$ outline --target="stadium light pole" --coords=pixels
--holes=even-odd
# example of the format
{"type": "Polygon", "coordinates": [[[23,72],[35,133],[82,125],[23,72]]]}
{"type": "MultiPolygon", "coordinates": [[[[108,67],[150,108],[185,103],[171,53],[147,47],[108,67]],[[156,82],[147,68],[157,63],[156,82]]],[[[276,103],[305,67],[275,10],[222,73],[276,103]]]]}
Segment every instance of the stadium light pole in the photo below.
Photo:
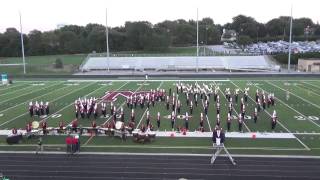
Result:
{"type": "Polygon", "coordinates": [[[290,28],[289,43],[288,58],[288,72],[290,72],[291,68],[290,69],[291,59],[291,51],[292,37],[292,23],[293,19],[292,14],[292,4],[291,7],[291,13],[290,24],[290,28]]]}
{"type": "Polygon", "coordinates": [[[22,28],[22,22],[21,13],[19,10],[20,24],[20,32],[21,44],[22,58],[23,62],[23,66],[24,74],[26,74],[25,58],[24,49],[23,33],[22,28]]]}
{"type": "Polygon", "coordinates": [[[109,50],[108,35],[108,27],[107,23],[108,25],[107,20],[107,7],[106,10],[106,39],[107,53],[107,64],[108,62],[107,69],[108,73],[110,70],[109,65],[110,67],[109,54],[109,50]]]}
{"type": "Polygon", "coordinates": [[[199,29],[198,20],[198,7],[197,9],[197,24],[196,22],[197,26],[197,48],[196,52],[197,50],[196,57],[196,72],[198,72],[198,63],[199,49],[199,44],[198,39],[199,41],[199,37],[198,34],[199,36],[198,27],[199,29]]]}

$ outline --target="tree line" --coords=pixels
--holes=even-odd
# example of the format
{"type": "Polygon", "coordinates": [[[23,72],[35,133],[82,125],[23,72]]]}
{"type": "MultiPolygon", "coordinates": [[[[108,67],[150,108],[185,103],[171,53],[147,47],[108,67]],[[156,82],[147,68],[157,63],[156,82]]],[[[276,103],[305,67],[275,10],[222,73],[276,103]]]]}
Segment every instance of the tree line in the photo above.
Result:
{"type": "MultiPolygon", "coordinates": [[[[109,27],[109,41],[110,51],[114,52],[121,51],[146,51],[166,52],[170,46],[188,46],[196,44],[196,21],[192,20],[187,20],[179,19],[172,21],[166,20],[162,22],[155,24],[146,21],[126,22],[124,26],[114,27],[109,27]]],[[[106,39],[105,26],[100,24],[87,24],[86,26],[68,25],[55,30],[42,32],[38,30],[32,30],[27,34],[23,34],[26,55],[45,55],[60,54],[89,53],[93,51],[102,52],[106,52],[106,39]]],[[[224,28],[235,30],[238,34],[238,39],[240,44],[246,44],[259,41],[281,40],[279,39],[287,40],[289,35],[290,17],[283,16],[273,19],[266,23],[260,23],[250,16],[238,15],[232,19],[232,22],[224,25],[217,24],[210,18],[204,18],[199,21],[199,41],[200,45],[208,45],[221,44],[220,38],[224,28]]],[[[0,57],[21,56],[20,32],[14,28],[7,28],[5,32],[0,34],[0,57]]],[[[320,25],[315,23],[308,18],[293,19],[293,34],[294,40],[316,40],[320,35],[320,25]],[[308,32],[306,35],[306,28],[308,28],[308,32]]]]}

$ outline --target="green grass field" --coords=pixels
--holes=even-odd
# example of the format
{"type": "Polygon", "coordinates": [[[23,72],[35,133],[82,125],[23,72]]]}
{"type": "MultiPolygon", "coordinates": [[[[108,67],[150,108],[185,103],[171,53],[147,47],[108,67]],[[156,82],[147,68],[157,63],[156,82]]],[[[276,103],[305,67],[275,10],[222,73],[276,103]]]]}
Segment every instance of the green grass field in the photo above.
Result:
{"type": "MultiPolygon", "coordinates": [[[[27,74],[71,74],[75,72],[83,61],[87,55],[83,54],[81,55],[58,55],[36,56],[30,56],[26,57],[26,70],[27,74]],[[58,57],[62,60],[64,67],[61,69],[57,69],[53,68],[55,62],[58,57]]],[[[17,74],[23,74],[23,66],[18,65],[20,66],[0,66],[0,72],[10,74],[8,75],[17,74]]],[[[0,58],[0,64],[22,64],[22,58],[20,57],[11,57],[7,58],[0,58]]]]}
{"type": "MultiPolygon", "coordinates": [[[[298,155],[320,155],[320,80],[303,78],[297,79],[284,80],[277,78],[271,79],[215,79],[180,81],[184,83],[194,84],[195,82],[215,85],[220,87],[221,113],[222,128],[226,129],[227,102],[224,95],[224,89],[228,87],[232,92],[236,88],[242,89],[250,87],[247,105],[247,116],[245,120],[244,132],[255,132],[294,133],[295,139],[270,139],[228,138],[226,144],[231,153],[248,154],[275,154],[298,155]],[[252,117],[255,104],[254,100],[256,89],[274,93],[276,98],[276,105],[259,113],[258,122],[254,123],[252,117]],[[274,109],[276,109],[279,120],[275,129],[271,131],[271,116],[274,109]],[[288,90],[290,94],[289,99],[286,98],[288,90]]],[[[46,119],[50,127],[57,127],[59,121],[63,120],[67,125],[75,118],[73,102],[80,97],[101,97],[108,91],[129,90],[135,92],[159,88],[175,91],[175,80],[139,81],[117,81],[107,80],[103,82],[97,82],[43,81],[39,82],[29,81],[17,81],[8,86],[0,86],[0,129],[25,128],[27,121],[38,121],[46,119]],[[28,111],[28,105],[30,101],[49,101],[51,114],[46,117],[30,117],[28,111]]],[[[106,151],[131,152],[208,153],[212,152],[210,138],[196,138],[158,137],[153,143],[143,144],[136,144],[129,138],[126,142],[116,138],[102,136],[96,137],[84,137],[80,138],[83,145],[83,151],[106,151]]],[[[156,126],[156,115],[159,110],[161,114],[161,131],[171,131],[171,120],[164,118],[172,112],[167,110],[163,101],[157,104],[149,109],[151,116],[152,124],[156,126]]],[[[20,145],[6,145],[4,136],[0,136],[0,150],[35,150],[36,140],[24,140],[20,145]]],[[[48,136],[43,139],[47,150],[64,150],[64,136],[48,136]]],[[[212,130],[216,122],[216,112],[213,98],[210,98],[208,119],[205,118],[204,125],[206,131],[212,130]]],[[[194,109],[194,113],[189,122],[189,128],[192,132],[199,127],[200,112],[204,109],[201,100],[198,107],[194,109]]],[[[135,111],[136,115],[136,125],[140,125],[146,122],[146,108],[137,107],[135,111]]],[[[123,106],[127,123],[131,110],[125,106],[125,98],[119,97],[115,102],[117,107],[123,106]]],[[[89,126],[94,118],[89,119],[78,119],[82,127],[89,126]]],[[[181,115],[190,109],[185,105],[184,95],[180,94],[182,104],[181,115]]],[[[110,118],[99,117],[96,121],[98,125],[102,124],[110,120],[110,118]]],[[[237,122],[233,120],[231,128],[233,132],[238,131],[237,122]]],[[[184,127],[184,120],[177,119],[176,126],[184,127]]],[[[235,104],[233,114],[236,115],[240,110],[239,104],[235,104]]]]}

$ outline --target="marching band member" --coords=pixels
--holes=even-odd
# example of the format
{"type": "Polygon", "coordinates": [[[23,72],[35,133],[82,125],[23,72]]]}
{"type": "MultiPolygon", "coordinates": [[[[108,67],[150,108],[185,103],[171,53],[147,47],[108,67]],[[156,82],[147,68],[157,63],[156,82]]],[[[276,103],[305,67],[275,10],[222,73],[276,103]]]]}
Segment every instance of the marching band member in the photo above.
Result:
{"type": "Polygon", "coordinates": [[[27,137],[28,136],[29,136],[32,130],[32,123],[30,122],[28,122],[26,126],[27,137]]]}
{"type": "Polygon", "coordinates": [[[243,132],[242,130],[243,120],[243,116],[242,118],[241,114],[239,114],[238,121],[238,126],[239,132],[243,132]]]}
{"type": "Polygon", "coordinates": [[[241,115],[244,119],[245,116],[246,108],[245,104],[243,104],[241,110],[241,115]]]}
{"type": "Polygon", "coordinates": [[[93,111],[94,115],[95,120],[98,116],[98,106],[97,105],[99,104],[95,104],[94,107],[94,113],[93,111]]]}
{"type": "Polygon", "coordinates": [[[218,101],[216,105],[216,110],[217,114],[220,114],[220,103],[218,101]]]}
{"type": "Polygon", "coordinates": [[[257,88],[256,91],[255,98],[257,104],[259,97],[260,96],[259,91],[257,88]]]}
{"type": "Polygon", "coordinates": [[[64,129],[64,123],[61,119],[61,121],[59,121],[59,128],[58,133],[62,133],[64,129]]]}
{"type": "Polygon", "coordinates": [[[113,115],[114,113],[114,109],[113,102],[111,102],[110,107],[110,114],[113,115]]]}
{"type": "Polygon", "coordinates": [[[277,122],[278,117],[277,116],[276,112],[274,109],[272,117],[271,126],[272,130],[275,129],[277,122]]]}
{"type": "Polygon", "coordinates": [[[169,110],[169,106],[170,102],[169,103],[170,99],[169,96],[167,96],[166,101],[166,109],[169,110]]]}
{"type": "Polygon", "coordinates": [[[95,129],[97,126],[96,121],[94,119],[91,123],[91,127],[95,129]]]}
{"type": "Polygon", "coordinates": [[[195,94],[195,99],[194,100],[196,108],[198,105],[198,94],[195,94]]]}
{"type": "Polygon", "coordinates": [[[217,120],[216,125],[219,126],[220,126],[220,114],[217,114],[217,120]]]}
{"type": "Polygon", "coordinates": [[[206,116],[208,113],[208,104],[206,99],[206,102],[204,104],[204,110],[206,116]]]}
{"type": "Polygon", "coordinates": [[[267,100],[265,96],[265,95],[264,93],[262,97],[263,109],[266,109],[266,106],[267,100]]]}
{"type": "Polygon", "coordinates": [[[200,114],[200,127],[203,127],[204,123],[204,117],[202,111],[200,114]]]}
{"type": "Polygon", "coordinates": [[[104,117],[106,117],[106,103],[102,103],[101,106],[101,111],[104,117]]]}
{"type": "Polygon", "coordinates": [[[33,117],[34,111],[33,110],[34,108],[32,102],[30,102],[29,105],[29,111],[30,117],[33,117]]]}
{"type": "Polygon", "coordinates": [[[43,120],[41,124],[42,126],[43,131],[43,135],[46,135],[47,133],[47,124],[46,120],[43,120]]]}
{"type": "Polygon", "coordinates": [[[271,94],[268,94],[267,99],[267,108],[269,108],[271,104],[271,94]]]}
{"type": "Polygon", "coordinates": [[[231,116],[233,107],[232,101],[230,101],[228,107],[228,112],[231,116]]]}
{"type": "Polygon", "coordinates": [[[175,113],[176,112],[172,111],[171,118],[171,122],[172,132],[174,129],[175,122],[176,118],[175,120],[176,116],[175,118],[175,113]]]}
{"type": "Polygon", "coordinates": [[[160,112],[158,112],[157,115],[157,125],[158,131],[160,128],[160,118],[161,120],[160,112]]]}
{"type": "Polygon", "coordinates": [[[121,107],[120,118],[121,116],[121,121],[124,122],[125,121],[124,118],[124,112],[123,107],[121,107]]]}
{"type": "Polygon", "coordinates": [[[150,123],[150,115],[149,110],[147,110],[147,114],[146,123],[147,127],[150,123]]]}
{"type": "Polygon", "coordinates": [[[257,108],[255,106],[254,115],[254,122],[256,123],[257,122],[257,118],[258,112],[257,108]]]}
{"type": "Polygon", "coordinates": [[[37,101],[36,100],[35,107],[35,111],[37,116],[40,116],[40,107],[37,101]]]}
{"type": "Polygon", "coordinates": [[[41,101],[39,106],[40,108],[40,115],[44,115],[44,105],[42,101],[41,101]]]}
{"type": "Polygon", "coordinates": [[[134,102],[132,94],[130,97],[130,108],[133,109],[133,104],[134,102]]]}
{"type": "Polygon", "coordinates": [[[180,115],[181,104],[180,100],[178,100],[177,105],[177,110],[180,115]]]}
{"type": "Polygon", "coordinates": [[[77,133],[78,124],[78,120],[76,119],[75,118],[72,122],[72,132],[76,132],[77,133]]]}
{"type": "Polygon", "coordinates": [[[244,100],[247,104],[248,97],[248,94],[249,88],[245,88],[244,95],[244,100]]]}
{"type": "Polygon", "coordinates": [[[188,112],[186,112],[185,117],[185,127],[188,132],[189,129],[189,119],[188,112]]]}
{"type": "Polygon", "coordinates": [[[215,87],[214,94],[214,100],[216,103],[218,94],[218,89],[219,88],[215,87]]]}
{"type": "Polygon", "coordinates": [[[174,94],[173,92],[172,103],[172,111],[175,111],[176,101],[176,99],[174,94]]]}
{"type": "Polygon", "coordinates": [[[274,106],[275,102],[274,92],[273,94],[272,92],[271,97],[271,105],[274,106]]]}
{"type": "Polygon", "coordinates": [[[134,122],[135,120],[135,113],[133,108],[131,111],[131,122],[134,122]]]}
{"type": "Polygon", "coordinates": [[[231,125],[231,115],[232,114],[228,113],[227,118],[227,127],[228,131],[230,131],[231,125]]]}
{"type": "Polygon", "coordinates": [[[235,90],[234,94],[235,98],[235,102],[238,103],[238,101],[239,89],[238,88],[236,89],[235,90]]]}
{"type": "Polygon", "coordinates": [[[192,116],[193,112],[193,105],[192,101],[190,101],[190,105],[189,110],[190,108],[190,113],[192,116]]]}
{"type": "Polygon", "coordinates": [[[44,107],[45,109],[46,115],[49,115],[49,111],[50,113],[49,108],[49,102],[46,102],[44,107]]]}
{"type": "Polygon", "coordinates": [[[261,103],[260,99],[258,99],[257,108],[258,112],[262,111],[261,110],[261,103]]]}
{"type": "Polygon", "coordinates": [[[81,103],[80,108],[80,113],[82,120],[85,116],[85,109],[83,105],[81,103]]]}
{"type": "Polygon", "coordinates": [[[129,108],[130,102],[130,96],[126,98],[127,107],[129,108]]]}

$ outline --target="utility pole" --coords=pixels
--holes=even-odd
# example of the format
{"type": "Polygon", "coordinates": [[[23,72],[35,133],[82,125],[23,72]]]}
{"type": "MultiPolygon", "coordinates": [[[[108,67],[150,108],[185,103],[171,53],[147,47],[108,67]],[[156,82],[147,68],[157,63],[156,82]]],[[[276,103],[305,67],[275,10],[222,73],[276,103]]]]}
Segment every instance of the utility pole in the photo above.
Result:
{"type": "Polygon", "coordinates": [[[20,22],[20,31],[21,45],[22,56],[23,62],[23,66],[24,74],[26,74],[25,58],[24,49],[23,33],[22,29],[22,25],[21,12],[19,12],[20,22]]]}
{"type": "Polygon", "coordinates": [[[292,37],[292,23],[293,19],[292,14],[292,5],[291,7],[291,11],[290,26],[290,30],[289,43],[289,47],[288,54],[289,52],[288,57],[288,72],[290,72],[291,68],[290,69],[291,61],[291,51],[292,37]]]}
{"type": "Polygon", "coordinates": [[[197,47],[196,62],[196,72],[198,72],[198,62],[199,60],[198,61],[199,51],[199,41],[198,43],[199,38],[198,35],[199,37],[198,27],[199,29],[198,20],[198,7],[197,10],[197,23],[196,21],[197,27],[197,47]]]}
{"type": "Polygon", "coordinates": [[[107,7],[106,10],[106,39],[107,53],[107,64],[108,62],[107,69],[108,73],[110,70],[110,65],[109,54],[109,50],[108,35],[108,30],[107,15],[107,7]]]}

